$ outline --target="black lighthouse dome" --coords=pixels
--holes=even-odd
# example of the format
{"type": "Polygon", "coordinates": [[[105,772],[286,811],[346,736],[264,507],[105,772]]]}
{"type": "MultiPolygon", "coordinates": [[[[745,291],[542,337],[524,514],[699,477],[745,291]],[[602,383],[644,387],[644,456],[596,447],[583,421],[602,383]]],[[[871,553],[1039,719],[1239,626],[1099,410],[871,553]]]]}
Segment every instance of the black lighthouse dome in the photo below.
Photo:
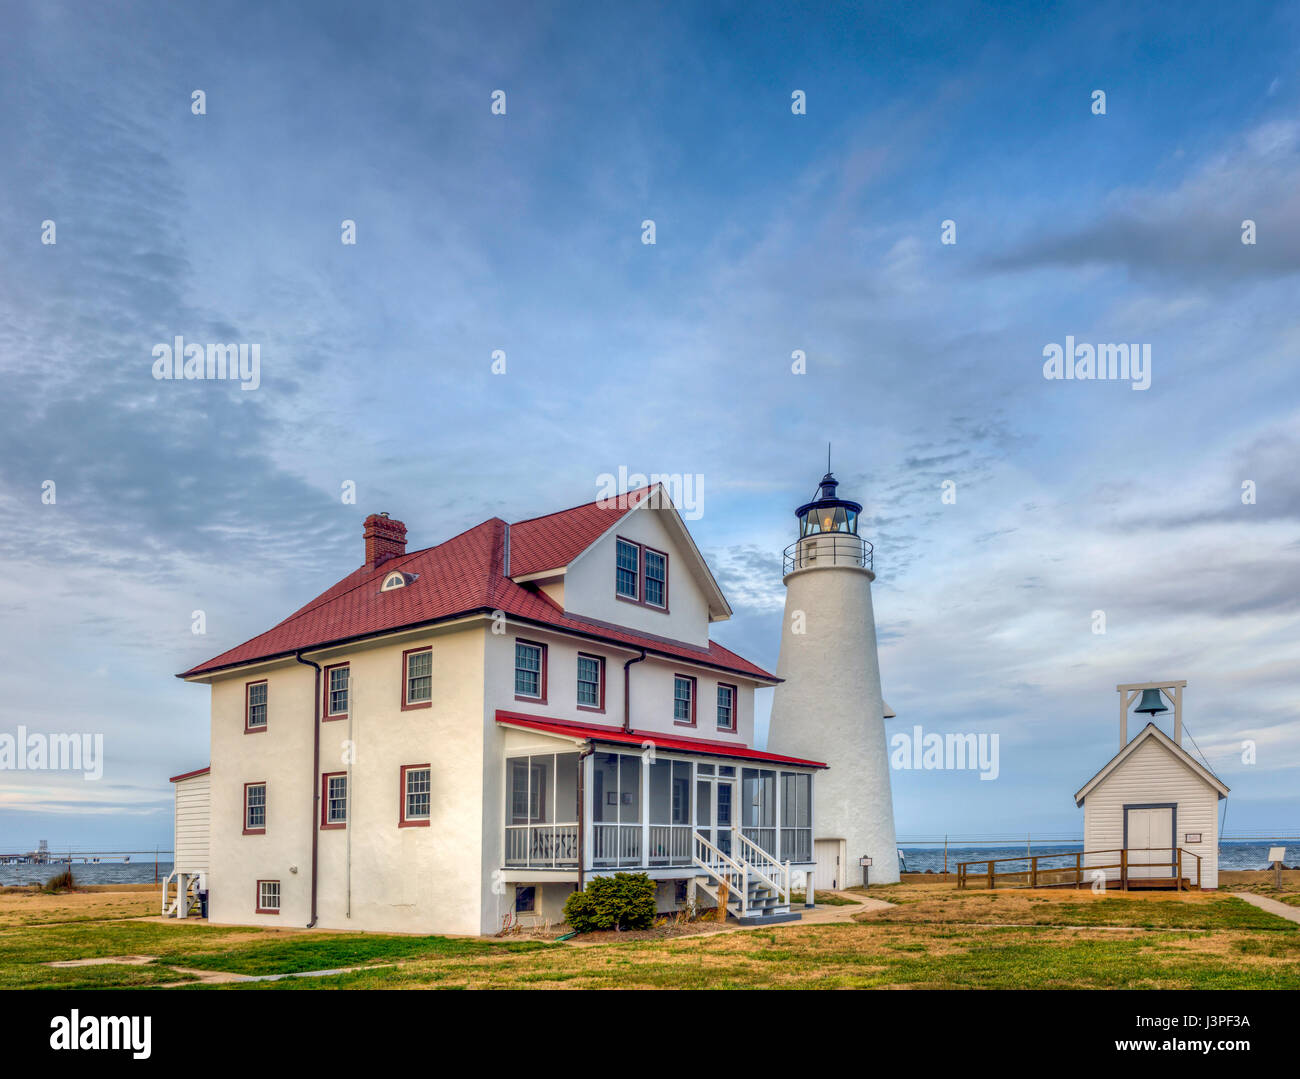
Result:
{"type": "Polygon", "coordinates": [[[836,494],[838,482],[828,470],[820,482],[817,497],[796,509],[796,515],[800,523],[800,537],[825,533],[846,533],[856,535],[858,530],[858,521],[862,508],[860,503],[840,498],[836,494]]]}

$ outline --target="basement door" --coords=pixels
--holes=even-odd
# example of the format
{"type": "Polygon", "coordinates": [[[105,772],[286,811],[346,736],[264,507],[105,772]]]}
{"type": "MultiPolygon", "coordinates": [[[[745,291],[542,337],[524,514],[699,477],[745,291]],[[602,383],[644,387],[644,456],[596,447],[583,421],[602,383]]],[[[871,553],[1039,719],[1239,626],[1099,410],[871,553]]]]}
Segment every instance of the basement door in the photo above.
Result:
{"type": "Polygon", "coordinates": [[[1175,872],[1174,833],[1175,805],[1170,805],[1125,806],[1125,847],[1128,852],[1129,878],[1172,878],[1175,872]],[[1144,866],[1134,863],[1161,863],[1144,866]]]}
{"type": "Polygon", "coordinates": [[[840,858],[841,841],[837,839],[825,840],[819,839],[814,842],[816,867],[815,872],[815,888],[823,890],[839,889],[842,885],[840,858]]]}

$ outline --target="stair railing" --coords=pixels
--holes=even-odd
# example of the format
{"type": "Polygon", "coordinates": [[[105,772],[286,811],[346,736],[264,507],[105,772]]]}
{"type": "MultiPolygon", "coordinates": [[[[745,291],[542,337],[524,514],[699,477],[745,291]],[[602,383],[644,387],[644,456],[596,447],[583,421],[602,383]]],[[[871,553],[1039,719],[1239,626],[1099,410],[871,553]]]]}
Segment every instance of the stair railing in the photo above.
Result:
{"type": "MultiPolygon", "coordinates": [[[[737,897],[742,917],[749,913],[748,883],[750,867],[746,864],[739,863],[710,842],[699,832],[693,830],[693,863],[705,870],[737,897]]],[[[722,914],[725,920],[725,909],[722,914]]]]}
{"type": "Polygon", "coordinates": [[[789,905],[790,877],[788,864],[784,865],[769,853],[741,833],[739,834],[741,857],[744,862],[749,865],[754,876],[767,885],[778,895],[784,905],[789,905]]]}

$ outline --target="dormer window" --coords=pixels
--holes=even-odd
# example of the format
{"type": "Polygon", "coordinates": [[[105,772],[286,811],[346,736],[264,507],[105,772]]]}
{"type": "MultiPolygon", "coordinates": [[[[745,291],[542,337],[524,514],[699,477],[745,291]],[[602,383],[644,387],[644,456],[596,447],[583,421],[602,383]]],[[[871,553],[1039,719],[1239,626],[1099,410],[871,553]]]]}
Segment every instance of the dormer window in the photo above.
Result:
{"type": "Polygon", "coordinates": [[[406,574],[400,571],[394,571],[386,576],[381,587],[381,592],[385,592],[404,587],[406,584],[415,579],[414,576],[406,574]]]}
{"type": "Polygon", "coordinates": [[[616,599],[668,611],[668,557],[666,553],[620,537],[616,542],[616,579],[615,583],[616,599]]]}

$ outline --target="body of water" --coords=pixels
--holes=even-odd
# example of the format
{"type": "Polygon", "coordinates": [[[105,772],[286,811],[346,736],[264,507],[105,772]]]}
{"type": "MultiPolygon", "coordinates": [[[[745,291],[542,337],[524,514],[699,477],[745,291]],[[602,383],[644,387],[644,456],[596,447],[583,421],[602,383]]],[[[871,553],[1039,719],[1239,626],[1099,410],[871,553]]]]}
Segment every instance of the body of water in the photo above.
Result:
{"type": "MultiPolygon", "coordinates": [[[[144,883],[152,884],[155,878],[155,862],[150,854],[147,861],[83,863],[74,861],[71,867],[74,882],[85,884],[144,883]]],[[[68,866],[64,864],[30,864],[0,865],[0,885],[25,885],[35,882],[43,882],[62,873],[68,866]]],[[[157,880],[163,881],[172,868],[172,861],[158,861],[157,866],[157,880]]]]}
{"type": "MultiPolygon", "coordinates": [[[[1025,844],[948,846],[947,863],[950,872],[954,872],[957,863],[987,858],[1019,858],[1015,861],[997,866],[997,872],[1012,872],[1029,869],[1029,863],[1025,856],[1025,844]]],[[[1267,842],[1222,842],[1219,848],[1219,867],[1223,870],[1261,870],[1269,868],[1267,853],[1271,844],[1267,842]]],[[[900,846],[908,872],[942,872],[944,867],[944,851],[943,846],[928,846],[922,847],[900,846]]],[[[1030,848],[1029,853],[1038,856],[1073,853],[1082,849],[1082,843],[1034,844],[1030,848]]],[[[1284,865],[1300,867],[1300,845],[1288,846],[1284,865]]],[[[1064,858],[1039,867],[1050,868],[1069,864],[1064,858]]]]}

